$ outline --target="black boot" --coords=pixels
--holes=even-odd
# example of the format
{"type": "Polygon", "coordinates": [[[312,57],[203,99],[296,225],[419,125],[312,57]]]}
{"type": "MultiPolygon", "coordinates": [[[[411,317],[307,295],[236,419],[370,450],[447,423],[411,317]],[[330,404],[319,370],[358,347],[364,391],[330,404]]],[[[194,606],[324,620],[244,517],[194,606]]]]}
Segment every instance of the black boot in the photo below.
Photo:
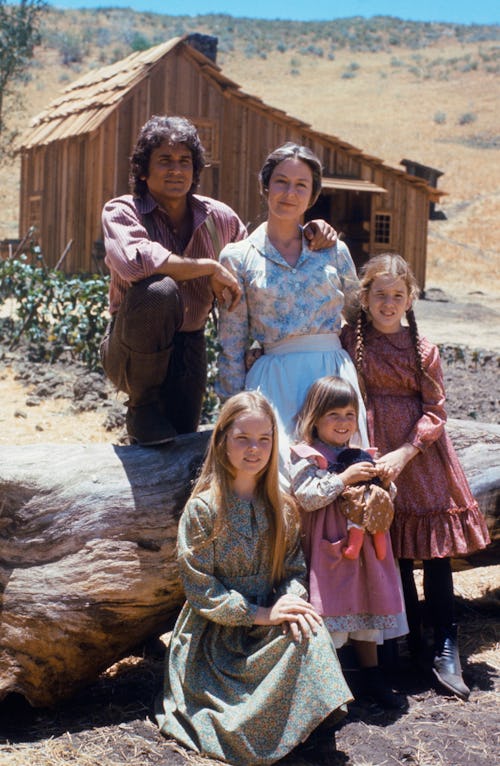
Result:
{"type": "Polygon", "coordinates": [[[435,632],[435,654],[433,664],[433,672],[441,685],[448,690],[463,700],[467,700],[470,694],[470,690],[463,681],[462,672],[458,649],[457,628],[457,624],[452,624],[446,628],[437,628],[435,632]]]}
{"type": "Polygon", "coordinates": [[[408,706],[407,701],[403,695],[394,692],[387,683],[379,666],[361,668],[362,692],[363,696],[371,699],[385,709],[391,710],[406,710],[408,706]]]}
{"type": "Polygon", "coordinates": [[[337,757],[341,755],[336,748],[335,733],[335,729],[339,722],[344,718],[348,711],[344,705],[321,722],[319,725],[297,749],[297,753],[306,760],[311,761],[315,764],[327,766],[338,762],[337,757]]]}

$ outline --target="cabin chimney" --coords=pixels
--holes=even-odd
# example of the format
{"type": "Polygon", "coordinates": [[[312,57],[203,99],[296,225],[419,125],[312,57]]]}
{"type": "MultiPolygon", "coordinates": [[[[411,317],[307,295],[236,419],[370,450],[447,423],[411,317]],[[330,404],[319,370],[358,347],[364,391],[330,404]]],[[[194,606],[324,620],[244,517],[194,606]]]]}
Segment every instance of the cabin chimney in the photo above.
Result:
{"type": "Polygon", "coordinates": [[[215,63],[216,63],[217,53],[218,38],[214,36],[197,33],[193,33],[187,36],[186,41],[189,45],[200,52],[215,63]]]}

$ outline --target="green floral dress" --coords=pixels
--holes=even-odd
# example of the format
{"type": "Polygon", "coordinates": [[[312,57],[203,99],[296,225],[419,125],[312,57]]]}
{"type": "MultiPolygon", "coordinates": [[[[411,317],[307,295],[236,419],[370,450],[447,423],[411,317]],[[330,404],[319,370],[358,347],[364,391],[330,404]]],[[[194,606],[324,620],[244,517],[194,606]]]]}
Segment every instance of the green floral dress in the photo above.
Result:
{"type": "Polygon", "coordinates": [[[298,644],[279,626],[258,626],[253,624],[258,605],[268,606],[284,593],[292,593],[307,599],[305,566],[298,535],[289,548],[286,559],[286,576],[277,590],[272,589],[269,574],[269,524],[264,508],[236,498],[230,501],[224,527],[217,539],[194,551],[193,547],[210,536],[215,521],[215,511],[207,492],[187,503],[179,524],[178,539],[179,566],[187,600],[175,625],[167,655],[163,694],[156,717],[162,732],[196,751],[237,765],[273,763],[282,758],[309,735],[331,712],[353,698],[343,677],[328,631],[322,625],[315,636],[298,644]]]}

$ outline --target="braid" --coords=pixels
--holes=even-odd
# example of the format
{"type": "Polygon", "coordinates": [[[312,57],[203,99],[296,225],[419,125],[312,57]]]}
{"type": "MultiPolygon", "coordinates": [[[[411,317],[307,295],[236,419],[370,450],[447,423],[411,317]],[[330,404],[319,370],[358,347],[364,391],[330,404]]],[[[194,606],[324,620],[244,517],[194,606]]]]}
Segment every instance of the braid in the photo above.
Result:
{"type": "Polygon", "coordinates": [[[358,377],[359,386],[363,399],[366,403],[367,396],[366,391],[366,386],[364,378],[363,369],[364,356],[366,333],[368,322],[366,313],[364,310],[360,309],[357,316],[356,325],[355,361],[355,365],[358,377]]]}
{"type": "Polygon", "coordinates": [[[413,308],[406,311],[406,318],[408,322],[410,334],[415,351],[417,360],[417,365],[418,371],[421,377],[426,377],[434,386],[440,394],[444,393],[441,387],[435,379],[430,376],[424,368],[422,352],[422,341],[419,332],[413,308]]]}
{"type": "Polygon", "coordinates": [[[413,308],[411,308],[406,311],[406,318],[408,322],[410,334],[417,358],[417,365],[420,376],[425,374],[423,365],[422,354],[422,344],[413,308]]]}

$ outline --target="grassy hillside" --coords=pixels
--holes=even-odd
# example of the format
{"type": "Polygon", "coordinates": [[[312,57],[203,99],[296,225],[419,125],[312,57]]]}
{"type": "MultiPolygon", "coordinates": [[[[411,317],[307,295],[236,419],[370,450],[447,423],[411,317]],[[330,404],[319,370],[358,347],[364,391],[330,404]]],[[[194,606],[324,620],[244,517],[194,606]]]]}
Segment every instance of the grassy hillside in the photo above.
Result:
{"type": "MultiPolygon", "coordinates": [[[[180,34],[197,31],[215,34],[219,40],[218,64],[245,90],[327,132],[332,133],[395,166],[405,157],[443,170],[440,186],[448,192],[441,206],[448,220],[431,222],[427,283],[455,289],[475,287],[492,290],[492,269],[498,269],[497,223],[500,211],[500,193],[497,180],[500,139],[498,127],[500,27],[409,22],[387,17],[341,19],[325,23],[248,20],[219,15],[196,17],[174,17],[105,8],[95,11],[49,11],[43,23],[43,42],[28,73],[28,81],[18,87],[18,99],[12,99],[9,106],[10,128],[20,128],[73,80],[92,67],[100,66],[180,34]]],[[[18,172],[17,163],[0,171],[1,197],[0,238],[17,236],[18,172]]]]}

